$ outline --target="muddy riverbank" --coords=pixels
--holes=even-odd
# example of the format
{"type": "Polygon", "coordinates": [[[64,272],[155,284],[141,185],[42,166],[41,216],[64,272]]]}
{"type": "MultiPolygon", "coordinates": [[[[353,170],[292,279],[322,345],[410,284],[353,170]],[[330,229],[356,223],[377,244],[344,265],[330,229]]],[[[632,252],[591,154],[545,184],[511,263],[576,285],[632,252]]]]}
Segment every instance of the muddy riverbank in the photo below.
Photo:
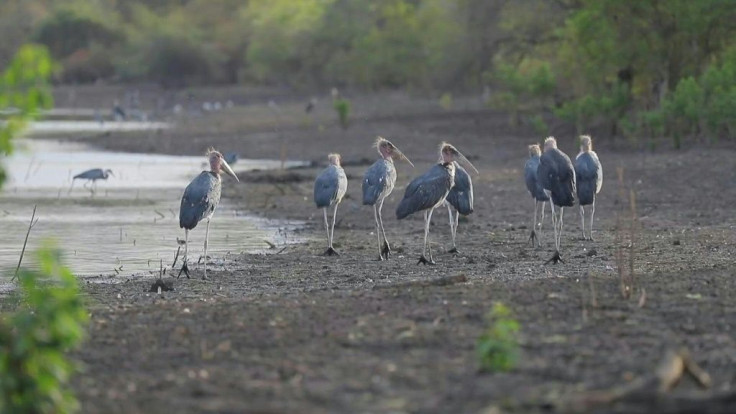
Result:
{"type": "MultiPolygon", "coordinates": [[[[113,134],[88,140],[91,144],[114,150],[197,155],[210,145],[251,158],[292,158],[323,163],[327,152],[341,152],[348,163],[349,190],[340,208],[334,240],[341,257],[320,257],[325,245],[320,212],[311,204],[312,180],[321,167],[243,174],[241,184],[226,183],[223,194],[233,206],[263,217],[304,220],[300,244],[276,247],[265,253],[234,255],[232,265],[211,274],[213,280],[184,279],[174,280],[175,291],[158,294],[146,292],[154,279],[120,276],[117,284],[85,282],[84,287],[92,315],[88,341],[75,355],[87,368],[73,380],[85,412],[490,412],[686,412],[696,406],[699,412],[728,412],[736,389],[736,265],[736,222],[732,217],[736,171],[727,162],[736,152],[728,147],[638,153],[601,144],[596,148],[608,175],[596,209],[595,242],[581,241],[577,209],[567,210],[562,249],[566,264],[542,265],[552,252],[548,233],[541,251],[526,245],[533,205],[523,185],[522,172],[527,144],[543,139],[530,132],[510,129],[506,115],[474,107],[447,111],[427,105],[422,112],[403,110],[412,104],[402,101],[391,116],[368,110],[345,131],[333,123],[329,111],[311,118],[284,116],[277,131],[270,122],[242,116],[269,112],[265,106],[183,120],[178,126],[152,134],[113,134]],[[423,235],[421,216],[396,221],[394,211],[408,181],[426,170],[437,157],[437,146],[443,140],[454,143],[481,171],[475,178],[475,214],[460,220],[457,255],[451,255],[446,210],[436,210],[430,234],[437,266],[416,266],[423,235]],[[395,253],[389,261],[377,262],[372,210],[360,204],[360,177],[376,154],[370,145],[379,134],[393,141],[416,165],[397,164],[399,180],[384,208],[386,231],[395,253]],[[473,348],[486,323],[483,316],[497,300],[511,308],[521,327],[521,362],[513,372],[501,374],[480,373],[473,348]],[[634,381],[652,378],[666,350],[685,347],[712,378],[713,386],[706,391],[686,377],[676,389],[659,397],[653,387],[602,399],[634,381]],[[617,244],[617,212],[623,212],[615,170],[623,167],[625,189],[635,189],[639,229],[633,246],[617,244]],[[622,300],[616,255],[633,250],[637,295],[622,300]],[[433,280],[449,277],[458,284],[431,284],[433,280]]],[[[558,135],[562,150],[576,154],[572,135],[558,135]]],[[[297,115],[297,104],[283,111],[297,115]]]]}

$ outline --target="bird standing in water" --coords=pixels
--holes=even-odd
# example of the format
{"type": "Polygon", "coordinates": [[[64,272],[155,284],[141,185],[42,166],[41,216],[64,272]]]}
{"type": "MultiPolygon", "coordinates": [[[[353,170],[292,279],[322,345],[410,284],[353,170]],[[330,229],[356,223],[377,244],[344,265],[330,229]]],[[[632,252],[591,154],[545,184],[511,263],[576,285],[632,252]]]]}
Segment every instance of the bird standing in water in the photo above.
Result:
{"type": "Polygon", "coordinates": [[[87,184],[91,183],[89,188],[92,196],[96,191],[96,180],[107,180],[110,175],[114,176],[113,172],[109,169],[104,169],[97,168],[95,169],[91,169],[74,176],[68,193],[71,193],[75,180],[80,179],[88,180],[84,185],[85,188],[87,188],[87,184]]]}
{"type": "Polygon", "coordinates": [[[575,204],[576,188],[576,179],[573,165],[568,156],[557,148],[557,143],[554,137],[548,137],[543,144],[545,150],[540,159],[537,175],[539,181],[546,195],[550,198],[556,250],[554,256],[547,261],[556,263],[562,261],[559,250],[563,225],[563,219],[564,207],[571,207],[575,204]],[[558,207],[557,212],[554,206],[558,207]]]}
{"type": "Polygon", "coordinates": [[[179,218],[180,227],[185,229],[185,248],[183,264],[177,278],[184,272],[189,279],[189,272],[187,264],[188,248],[188,232],[195,228],[199,222],[206,219],[207,221],[204,245],[204,272],[203,279],[207,279],[207,252],[209,227],[210,221],[220,200],[222,184],[221,175],[222,171],[239,181],[236,175],[225,160],[221,153],[211,148],[206,152],[210,166],[210,171],[202,171],[185,189],[181,202],[179,218]]]}
{"type": "Polygon", "coordinates": [[[370,166],[365,172],[362,184],[363,198],[363,204],[373,206],[377,237],[378,241],[378,260],[388,259],[390,255],[390,247],[386,237],[382,219],[382,210],[384,199],[390,195],[394,187],[397,176],[394,159],[404,160],[413,167],[411,161],[395,146],[389,141],[379,136],[374,144],[382,158],[370,166]]]}
{"type": "Polygon", "coordinates": [[[443,142],[440,147],[440,161],[422,175],[416,178],[407,186],[404,196],[396,210],[397,219],[402,219],[415,212],[424,211],[425,230],[424,235],[424,243],[422,253],[417,264],[435,264],[432,255],[430,246],[427,257],[429,227],[433,210],[442,204],[455,183],[456,165],[454,161],[459,160],[463,161],[477,173],[477,169],[451,144],[443,142]]]}
{"type": "Polygon", "coordinates": [[[346,192],[348,183],[347,178],[341,165],[341,158],[339,154],[333,153],[328,155],[329,166],[319,174],[315,181],[314,188],[314,201],[317,207],[323,209],[324,217],[324,223],[328,240],[328,248],[323,255],[340,255],[333,247],[333,239],[336,214],[338,205],[342,200],[346,192]],[[332,220],[332,224],[331,229],[328,223],[328,213],[327,211],[330,206],[334,206],[332,220]]]}
{"type": "Polygon", "coordinates": [[[575,169],[577,184],[577,192],[580,209],[582,236],[584,240],[588,239],[592,241],[592,231],[595,208],[596,195],[600,192],[603,182],[603,172],[601,164],[595,151],[592,150],[592,140],[590,136],[584,135],[580,137],[580,152],[576,158],[575,163],[575,169]],[[590,204],[590,236],[586,238],[585,227],[585,206],[590,204]]]}
{"type": "Polygon", "coordinates": [[[539,144],[534,144],[528,146],[529,152],[529,158],[525,165],[524,173],[526,186],[532,197],[535,203],[534,210],[534,215],[532,223],[532,229],[528,240],[534,245],[536,240],[537,247],[541,247],[541,231],[544,219],[546,202],[549,201],[549,197],[545,193],[537,177],[537,173],[540,162],[541,150],[539,144]],[[538,211],[541,202],[541,217],[538,222],[538,211]]]}

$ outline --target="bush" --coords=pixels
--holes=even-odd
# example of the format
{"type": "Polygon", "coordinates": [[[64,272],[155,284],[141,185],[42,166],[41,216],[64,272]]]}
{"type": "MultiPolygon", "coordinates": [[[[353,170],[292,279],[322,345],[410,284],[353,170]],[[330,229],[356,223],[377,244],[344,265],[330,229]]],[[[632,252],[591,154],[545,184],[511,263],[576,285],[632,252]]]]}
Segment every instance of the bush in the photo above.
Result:
{"type": "Polygon", "coordinates": [[[37,252],[40,271],[21,270],[18,277],[25,304],[14,314],[0,319],[0,413],[64,413],[74,411],[78,408],[78,403],[67,385],[71,375],[75,372],[77,366],[65,357],[65,353],[79,345],[85,335],[84,327],[89,317],[81,301],[76,280],[71,271],[60,264],[60,251],[47,244],[37,252]]]}
{"type": "Polygon", "coordinates": [[[334,99],[333,104],[334,109],[337,113],[339,122],[343,129],[347,129],[349,120],[350,108],[350,101],[345,98],[338,97],[334,99]]]}
{"type": "Polygon", "coordinates": [[[510,310],[506,306],[499,302],[497,302],[486,316],[489,326],[479,339],[476,346],[476,350],[480,363],[481,370],[491,372],[502,372],[509,371],[515,367],[519,357],[519,345],[518,340],[519,322],[513,318],[510,310]]]}
{"type": "Polygon", "coordinates": [[[107,47],[121,40],[121,36],[103,24],[85,16],[78,15],[73,10],[62,9],[57,11],[41,23],[33,36],[33,40],[47,46],[52,56],[57,59],[65,58],[81,49],[88,49],[94,44],[100,44],[107,47]]]}

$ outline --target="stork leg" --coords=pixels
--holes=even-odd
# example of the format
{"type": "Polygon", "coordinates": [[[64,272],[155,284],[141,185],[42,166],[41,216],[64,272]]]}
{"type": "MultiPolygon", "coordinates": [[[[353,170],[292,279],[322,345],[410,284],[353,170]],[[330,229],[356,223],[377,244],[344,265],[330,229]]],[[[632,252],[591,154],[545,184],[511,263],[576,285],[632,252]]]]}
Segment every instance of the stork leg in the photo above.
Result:
{"type": "Polygon", "coordinates": [[[374,204],[374,216],[376,227],[376,233],[378,246],[378,250],[379,254],[378,259],[380,261],[384,260],[382,249],[381,236],[381,227],[379,221],[378,205],[374,204]]]}
{"type": "Polygon", "coordinates": [[[538,247],[542,247],[541,246],[542,228],[544,220],[545,214],[545,209],[547,202],[543,201],[542,201],[541,216],[537,233],[538,239],[538,247]]]}
{"type": "Polygon", "coordinates": [[[210,223],[210,219],[207,220],[207,221],[205,237],[204,246],[204,271],[203,280],[207,280],[207,256],[208,240],[208,236],[210,223]]]}
{"type": "Polygon", "coordinates": [[[425,210],[425,229],[423,250],[421,255],[417,264],[434,265],[435,263],[433,260],[431,253],[431,246],[429,249],[429,259],[424,255],[427,251],[428,241],[429,228],[431,220],[431,217],[433,209],[425,210]]]}
{"type": "Polygon", "coordinates": [[[384,243],[381,251],[381,255],[387,259],[390,257],[391,250],[386,236],[385,229],[382,219],[382,209],[383,203],[385,199],[381,199],[380,203],[378,207],[378,218],[380,227],[381,235],[382,233],[384,243]]]}
{"type": "MultiPolygon", "coordinates": [[[[459,253],[456,247],[456,239],[457,221],[453,216],[452,207],[448,202],[447,206],[449,217],[449,222],[451,233],[452,245],[452,249],[449,250],[449,253],[455,254],[459,253]]],[[[459,213],[456,212],[456,218],[459,213]]]]}
{"type": "Polygon", "coordinates": [[[559,247],[561,243],[561,239],[563,226],[563,221],[564,207],[561,206],[559,209],[559,214],[558,225],[559,227],[557,235],[557,248],[559,251],[559,247]]]}
{"type": "Polygon", "coordinates": [[[538,206],[539,202],[534,198],[534,212],[531,229],[530,235],[527,243],[531,243],[533,247],[536,243],[536,245],[541,245],[539,238],[536,231],[537,225],[537,218],[538,206]]]}
{"type": "Polygon", "coordinates": [[[554,203],[550,198],[550,205],[552,213],[552,218],[556,250],[553,256],[544,263],[545,265],[551,262],[555,264],[561,262],[564,264],[559,252],[560,239],[559,234],[561,233],[562,225],[562,217],[563,207],[560,207],[560,212],[558,217],[556,212],[554,203]]]}
{"type": "Polygon", "coordinates": [[[72,179],[72,181],[70,187],[68,191],[68,194],[70,194],[73,188],[75,181],[75,179],[72,179]]]}
{"type": "Polygon", "coordinates": [[[592,236],[593,227],[593,223],[595,210],[595,200],[594,198],[590,211],[590,219],[589,238],[592,242],[594,240],[592,236]]]}
{"type": "Polygon", "coordinates": [[[324,209],[325,224],[328,235],[328,248],[324,254],[330,256],[335,255],[339,256],[339,254],[333,247],[334,230],[337,208],[339,203],[336,203],[333,210],[332,223],[331,228],[328,227],[327,212],[327,208],[324,209]]]}
{"type": "Polygon", "coordinates": [[[188,234],[189,230],[185,228],[185,250],[183,260],[183,265],[179,272],[177,276],[177,280],[179,278],[182,272],[184,272],[187,278],[189,279],[190,277],[187,264],[188,252],[188,234]]]}
{"type": "Polygon", "coordinates": [[[583,205],[580,205],[579,208],[581,223],[582,235],[582,239],[585,240],[587,239],[585,231],[585,210],[583,205]]]}

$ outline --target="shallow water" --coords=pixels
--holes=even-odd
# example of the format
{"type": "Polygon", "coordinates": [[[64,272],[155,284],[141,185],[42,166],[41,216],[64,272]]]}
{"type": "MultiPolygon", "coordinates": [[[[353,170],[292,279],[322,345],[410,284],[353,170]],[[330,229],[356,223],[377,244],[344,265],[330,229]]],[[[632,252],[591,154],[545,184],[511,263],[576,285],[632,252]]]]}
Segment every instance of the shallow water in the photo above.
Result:
{"type": "MultiPolygon", "coordinates": [[[[40,140],[18,141],[21,149],[3,163],[10,178],[0,194],[0,269],[4,277],[16,267],[33,208],[37,204],[38,223],[34,226],[30,235],[24,263],[32,264],[32,252],[46,239],[54,239],[63,249],[65,262],[79,277],[106,274],[138,274],[158,271],[161,259],[165,266],[170,266],[178,247],[177,238],[184,239],[184,232],[178,225],[178,210],[183,189],[205,166],[206,158],[101,152],[82,145],[40,140]],[[114,177],[99,181],[94,196],[79,179],[71,186],[71,177],[85,170],[99,167],[112,169],[114,177]]],[[[277,245],[287,242],[286,234],[300,224],[295,222],[269,221],[252,216],[223,199],[211,222],[208,253],[221,266],[226,255],[267,248],[266,240],[277,245]]],[[[206,223],[201,223],[190,235],[190,262],[196,262],[202,252],[206,223]]],[[[281,162],[266,160],[240,160],[231,167],[240,174],[252,169],[278,168],[281,162]]],[[[224,175],[223,186],[244,185],[224,175]]],[[[287,166],[299,164],[291,161],[287,166]]]]}

